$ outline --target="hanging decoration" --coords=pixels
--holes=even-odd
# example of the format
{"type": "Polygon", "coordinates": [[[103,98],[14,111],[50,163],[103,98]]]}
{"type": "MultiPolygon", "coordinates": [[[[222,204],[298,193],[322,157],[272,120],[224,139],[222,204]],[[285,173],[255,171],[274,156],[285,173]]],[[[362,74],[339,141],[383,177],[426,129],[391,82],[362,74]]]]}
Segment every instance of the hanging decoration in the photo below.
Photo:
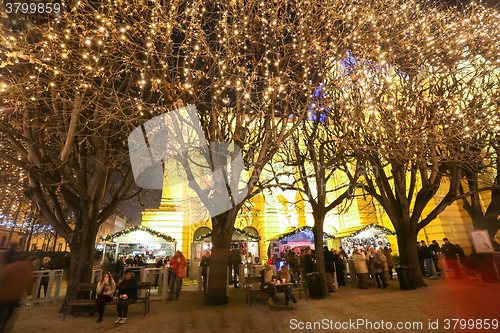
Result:
{"type": "MultiPolygon", "coordinates": [[[[303,232],[308,233],[310,233],[312,238],[310,239],[314,239],[313,234],[313,228],[309,226],[305,226],[298,228],[286,233],[281,234],[276,238],[267,241],[277,241],[277,240],[281,241],[281,240],[289,238],[303,232]]],[[[326,238],[335,239],[334,235],[323,232],[323,239],[328,239],[326,238]]]]}
{"type": "MultiPolygon", "coordinates": [[[[233,232],[233,233],[237,233],[240,236],[247,237],[248,240],[232,240],[232,242],[240,242],[253,241],[257,241],[261,240],[261,237],[246,232],[240,229],[236,228],[235,228],[233,232]]],[[[204,235],[198,237],[193,240],[194,242],[211,241],[212,233],[213,232],[211,232],[204,235]]]]}
{"type": "Polygon", "coordinates": [[[142,231],[150,233],[152,235],[162,238],[168,242],[177,243],[175,239],[168,235],[159,232],[149,228],[141,225],[142,226],[136,226],[128,228],[106,236],[101,237],[101,240],[106,241],[112,241],[116,238],[125,235],[129,234],[136,231],[142,231]]]}
{"type": "MultiPolygon", "coordinates": [[[[376,229],[380,231],[385,233],[387,235],[396,235],[396,232],[380,225],[371,223],[356,231],[350,234],[348,237],[354,237],[365,231],[369,229],[376,229]]],[[[373,237],[376,239],[379,237],[376,235],[373,237]]]]}

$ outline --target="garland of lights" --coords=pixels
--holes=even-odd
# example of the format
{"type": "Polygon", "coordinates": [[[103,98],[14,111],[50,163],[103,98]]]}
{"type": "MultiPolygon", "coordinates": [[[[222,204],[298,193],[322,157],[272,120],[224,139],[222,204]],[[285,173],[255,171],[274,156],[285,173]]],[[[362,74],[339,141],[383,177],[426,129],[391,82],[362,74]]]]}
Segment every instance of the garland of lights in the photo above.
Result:
{"type": "Polygon", "coordinates": [[[106,236],[101,237],[101,240],[106,241],[113,241],[113,239],[136,231],[144,231],[149,233],[152,235],[162,238],[168,242],[170,242],[177,243],[175,239],[168,235],[159,232],[149,228],[141,225],[142,226],[136,226],[128,228],[106,236]]]}
{"type": "Polygon", "coordinates": [[[396,235],[396,232],[389,229],[380,225],[371,223],[358,230],[354,232],[348,236],[346,237],[354,237],[361,233],[362,232],[372,228],[376,229],[385,233],[388,235],[396,235]]]}
{"type": "MultiPolygon", "coordinates": [[[[280,241],[286,238],[288,238],[306,230],[313,232],[312,227],[308,226],[305,226],[301,227],[292,231],[279,235],[278,238],[280,241]]],[[[328,238],[335,239],[335,237],[334,235],[323,232],[323,239],[328,238]]]]}
{"type": "MultiPolygon", "coordinates": [[[[238,235],[247,237],[248,238],[252,241],[257,241],[261,240],[261,237],[246,232],[240,229],[236,228],[234,230],[238,235]]],[[[198,237],[194,239],[194,242],[199,242],[203,241],[212,236],[212,232],[211,232],[204,235],[198,237]]],[[[242,241],[238,241],[236,242],[240,242],[242,241]]]]}
{"type": "MultiPolygon", "coordinates": [[[[342,239],[343,246],[346,247],[347,243],[351,243],[355,246],[359,246],[372,244],[376,242],[380,245],[382,245],[380,240],[378,240],[378,235],[370,237],[366,237],[360,238],[355,236],[359,235],[362,232],[372,228],[383,232],[387,235],[397,235],[394,231],[379,225],[371,223],[371,224],[367,225],[360,229],[352,233],[348,236],[342,239]]],[[[386,244],[390,247],[390,243],[386,244]]]]}
{"type": "Polygon", "coordinates": [[[27,232],[31,230],[32,228],[34,234],[48,233],[54,233],[55,229],[50,225],[44,225],[36,224],[32,225],[32,224],[28,222],[24,223],[2,222],[0,222],[0,227],[2,228],[9,229],[20,232],[27,232]]]}

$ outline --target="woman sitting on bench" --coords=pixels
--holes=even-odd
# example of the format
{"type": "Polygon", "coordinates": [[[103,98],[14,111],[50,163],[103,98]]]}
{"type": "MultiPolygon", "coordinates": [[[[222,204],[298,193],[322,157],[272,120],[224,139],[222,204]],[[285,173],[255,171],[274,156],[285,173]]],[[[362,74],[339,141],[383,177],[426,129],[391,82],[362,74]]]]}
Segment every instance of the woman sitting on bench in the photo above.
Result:
{"type": "Polygon", "coordinates": [[[276,292],[275,288],[273,284],[271,284],[272,280],[272,275],[273,273],[270,266],[266,266],[265,268],[266,269],[261,271],[261,291],[265,292],[269,294],[269,298],[268,303],[271,306],[275,306],[273,299],[274,296],[276,292]]]}
{"type": "Polygon", "coordinates": [[[129,269],[125,274],[125,278],[118,286],[117,307],[118,317],[114,324],[124,324],[127,320],[128,306],[132,303],[137,299],[137,282],[134,274],[129,269]]]}
{"type": "Polygon", "coordinates": [[[97,319],[97,323],[101,322],[103,318],[103,313],[105,308],[106,302],[112,302],[112,297],[116,290],[116,284],[111,276],[110,272],[105,272],[102,276],[100,281],[97,286],[96,292],[97,294],[96,303],[93,309],[90,311],[89,316],[93,316],[96,310],[99,312],[99,318],[97,319]]]}
{"type": "Polygon", "coordinates": [[[284,292],[285,296],[286,306],[290,305],[289,304],[289,302],[290,298],[293,302],[293,303],[297,303],[297,301],[292,293],[291,286],[289,285],[290,281],[290,270],[289,272],[286,262],[281,268],[279,272],[279,278],[284,281],[283,285],[279,286],[280,290],[284,292]]]}

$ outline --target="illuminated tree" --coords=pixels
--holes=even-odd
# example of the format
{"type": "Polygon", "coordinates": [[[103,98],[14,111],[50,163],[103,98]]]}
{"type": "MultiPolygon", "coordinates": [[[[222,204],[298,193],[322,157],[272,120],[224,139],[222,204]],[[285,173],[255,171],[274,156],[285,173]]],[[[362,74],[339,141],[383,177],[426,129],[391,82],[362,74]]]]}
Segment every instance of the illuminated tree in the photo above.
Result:
{"type": "Polygon", "coordinates": [[[269,166],[276,180],[276,186],[283,190],[290,190],[297,191],[301,199],[296,204],[305,201],[311,206],[314,222],[313,231],[314,235],[316,267],[317,271],[324,276],[322,288],[324,294],[328,296],[328,288],[323,251],[323,234],[324,222],[327,214],[335,209],[337,213],[345,212],[349,198],[355,194],[356,174],[356,162],[348,156],[352,153],[348,148],[345,136],[350,132],[343,132],[342,120],[345,116],[344,111],[334,100],[333,95],[339,94],[338,88],[342,85],[334,78],[330,77],[325,89],[331,97],[328,102],[324,96],[314,99],[309,108],[308,118],[304,120],[299,129],[284,142],[276,157],[275,162],[269,166]]]}
{"type": "MultiPolygon", "coordinates": [[[[44,216],[69,243],[73,254],[67,300],[72,297],[78,283],[89,279],[90,257],[97,228],[124,198],[132,183],[131,172],[127,165],[127,137],[139,124],[184,104],[196,106],[208,149],[201,153],[215,172],[215,163],[210,155],[216,142],[229,142],[240,146],[249,175],[243,200],[231,198],[231,209],[212,217],[214,253],[212,257],[211,274],[218,277],[211,279],[206,304],[224,304],[227,252],[237,213],[244,202],[258,193],[260,170],[270,161],[280,145],[301,123],[312,95],[319,85],[331,62],[338,58],[345,36],[356,30],[353,26],[338,24],[339,14],[351,6],[338,1],[263,2],[259,1],[112,1],[80,1],[72,12],[54,19],[48,24],[15,34],[4,31],[2,37],[2,126],[2,145],[10,149],[1,152],[2,159],[29,172],[29,197],[35,201],[44,216]],[[117,171],[122,173],[122,185],[113,191],[110,202],[103,202],[112,174],[117,171]],[[61,206],[68,207],[75,213],[76,225],[71,229],[65,222],[61,206]]],[[[190,180],[190,185],[206,207],[212,207],[221,194],[218,185],[209,190],[190,180]]],[[[193,181],[193,173],[184,156],[178,156],[189,179],[193,181]]],[[[231,179],[240,179],[243,168],[232,170],[231,179]]]]}
{"type": "MultiPolygon", "coordinates": [[[[222,142],[233,143],[240,147],[245,167],[234,167],[230,170],[224,170],[224,176],[213,180],[213,186],[206,188],[196,177],[187,155],[181,155],[174,157],[181,163],[190,181],[189,185],[208,209],[225,205],[219,199],[229,196],[231,205],[224,213],[211,213],[213,250],[209,271],[218,279],[209,279],[208,293],[205,304],[214,305],[226,303],[225,289],[227,257],[236,218],[238,213],[245,202],[261,192],[272,181],[259,179],[264,166],[270,163],[283,142],[299,127],[306,115],[313,93],[317,90],[335,59],[340,59],[344,37],[355,31],[355,27],[339,24],[339,13],[352,7],[337,1],[304,1],[286,2],[280,1],[264,2],[251,0],[247,1],[212,2],[202,1],[189,3],[182,11],[187,15],[179,34],[184,38],[179,48],[187,57],[177,57],[184,67],[174,67],[185,90],[172,100],[182,99],[183,103],[196,105],[199,111],[203,135],[207,142],[207,148],[200,152],[208,169],[206,173],[215,172],[228,161],[236,162],[238,154],[225,148],[218,148],[222,142]]],[[[151,70],[147,77],[159,77],[151,70]]]]}
{"type": "Polygon", "coordinates": [[[498,81],[492,76],[498,68],[497,53],[498,41],[486,37],[498,28],[498,12],[478,6],[468,7],[461,12],[446,9],[437,3],[409,2],[386,3],[383,7],[374,7],[386,13],[382,19],[363,30],[362,41],[352,50],[352,56],[342,63],[343,71],[352,84],[345,95],[345,107],[352,109],[351,115],[345,119],[347,127],[352,130],[352,146],[361,161],[378,170],[377,174],[367,174],[362,180],[366,190],[384,209],[396,229],[402,265],[411,266],[414,279],[419,287],[425,285],[420,272],[415,244],[418,232],[454,201],[471,193],[458,194],[463,170],[477,165],[482,158],[488,140],[482,133],[492,128],[492,122],[498,119],[498,99],[489,93],[498,90],[498,81]],[[436,206],[429,207],[440,186],[448,186],[447,193],[436,206]],[[426,217],[422,216],[428,206],[431,210],[426,217]]]}

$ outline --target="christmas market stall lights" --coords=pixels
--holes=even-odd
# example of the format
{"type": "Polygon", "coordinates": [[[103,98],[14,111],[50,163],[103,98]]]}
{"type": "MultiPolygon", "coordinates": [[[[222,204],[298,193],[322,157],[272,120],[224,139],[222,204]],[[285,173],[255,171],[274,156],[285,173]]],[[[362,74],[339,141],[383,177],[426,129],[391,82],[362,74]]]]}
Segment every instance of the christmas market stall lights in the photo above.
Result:
{"type": "MultiPolygon", "coordinates": [[[[281,267],[281,263],[285,261],[285,253],[290,250],[294,251],[296,255],[299,255],[301,249],[308,247],[314,250],[315,249],[314,236],[312,227],[308,226],[303,226],[281,234],[266,240],[266,242],[269,242],[268,255],[269,257],[273,257],[277,267],[281,267]]],[[[323,245],[330,248],[332,245],[331,243],[336,236],[323,232],[323,245]]]]}
{"type": "MultiPolygon", "coordinates": [[[[259,260],[259,242],[261,238],[255,229],[251,228],[253,232],[249,232],[236,228],[235,227],[231,240],[231,249],[239,252],[242,261],[247,263],[248,257],[253,258],[253,261],[257,260],[257,264],[259,260]]],[[[193,249],[192,254],[192,258],[193,262],[200,259],[202,254],[206,251],[211,250],[212,246],[212,232],[210,231],[194,238],[192,246],[193,249]]]]}
{"type": "Polygon", "coordinates": [[[103,244],[102,245],[104,253],[109,253],[113,259],[113,260],[119,256],[138,255],[142,256],[147,263],[154,263],[156,258],[160,257],[173,256],[176,249],[176,240],[169,236],[149,228],[142,226],[134,226],[106,236],[102,237],[103,244]]]}
{"type": "Polygon", "coordinates": [[[335,235],[341,241],[341,245],[346,252],[350,255],[354,248],[366,248],[370,246],[376,249],[380,247],[382,248],[386,247],[390,248],[396,241],[396,232],[380,225],[371,223],[367,225],[360,227],[346,229],[335,235]],[[389,237],[393,237],[393,240],[390,240],[389,237]]]}

